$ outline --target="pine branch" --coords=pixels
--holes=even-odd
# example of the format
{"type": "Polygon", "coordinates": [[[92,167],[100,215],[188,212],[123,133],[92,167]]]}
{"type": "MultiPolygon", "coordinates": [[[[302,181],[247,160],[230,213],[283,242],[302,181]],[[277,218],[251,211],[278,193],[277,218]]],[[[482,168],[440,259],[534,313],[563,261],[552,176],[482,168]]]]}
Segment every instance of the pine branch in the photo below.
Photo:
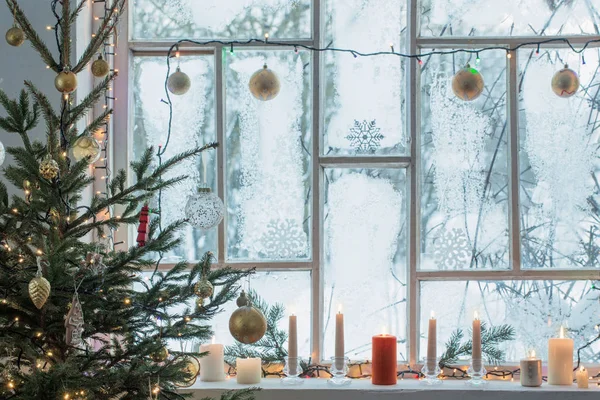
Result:
{"type": "Polygon", "coordinates": [[[101,114],[94,118],[94,120],[90,122],[80,136],[89,136],[98,130],[104,125],[105,125],[109,117],[113,113],[113,109],[105,109],[101,114]]]}
{"type": "Polygon", "coordinates": [[[83,98],[79,104],[71,109],[68,114],[68,118],[64,125],[68,126],[74,124],[86,114],[106,92],[110,84],[115,78],[117,74],[109,74],[102,82],[97,85],[83,98]]]}

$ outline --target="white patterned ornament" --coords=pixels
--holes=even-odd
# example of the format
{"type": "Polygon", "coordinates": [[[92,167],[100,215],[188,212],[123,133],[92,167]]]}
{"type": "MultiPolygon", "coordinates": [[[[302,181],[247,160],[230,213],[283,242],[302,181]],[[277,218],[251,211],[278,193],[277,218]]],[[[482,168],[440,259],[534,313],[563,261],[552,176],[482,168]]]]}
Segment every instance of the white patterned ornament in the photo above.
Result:
{"type": "Polygon", "coordinates": [[[212,193],[210,188],[199,188],[197,194],[189,197],[185,209],[185,214],[188,221],[192,226],[205,230],[209,230],[218,225],[223,219],[225,212],[225,207],[221,199],[216,194],[212,193]]]}
{"type": "Polygon", "coordinates": [[[455,95],[462,100],[467,101],[472,101],[479,97],[483,91],[484,87],[484,81],[482,76],[477,69],[473,68],[468,64],[455,74],[452,81],[452,89],[455,95]]]}
{"type": "Polygon", "coordinates": [[[579,78],[576,72],[568,67],[569,66],[565,64],[564,68],[555,73],[552,79],[551,85],[552,89],[556,95],[562,98],[568,98],[574,95],[577,91],[579,87],[580,83],[579,78]]]}
{"type": "Polygon", "coordinates": [[[101,146],[99,142],[95,138],[88,136],[80,136],[75,142],[72,146],[72,152],[73,156],[76,161],[80,161],[88,157],[89,159],[88,161],[90,164],[96,162],[100,158],[101,150],[101,146]]]}
{"type": "Polygon", "coordinates": [[[84,320],[82,306],[79,300],[77,291],[72,298],[71,307],[65,318],[66,340],[67,345],[77,348],[80,348],[84,346],[84,342],[82,337],[83,331],[84,320]]]}
{"type": "Polygon", "coordinates": [[[0,166],[2,165],[5,160],[6,153],[5,148],[2,142],[0,142],[0,166]]]}

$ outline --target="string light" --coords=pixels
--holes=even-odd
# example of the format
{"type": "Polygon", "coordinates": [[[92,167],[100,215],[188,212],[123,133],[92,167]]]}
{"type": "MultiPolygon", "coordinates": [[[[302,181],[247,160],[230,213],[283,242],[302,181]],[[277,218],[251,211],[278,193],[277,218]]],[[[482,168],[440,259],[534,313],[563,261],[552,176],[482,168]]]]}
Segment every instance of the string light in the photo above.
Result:
{"type": "Polygon", "coordinates": [[[512,58],[512,55],[510,50],[507,50],[506,55],[507,58],[510,59],[512,58]]]}
{"type": "Polygon", "coordinates": [[[389,43],[391,44],[389,45],[391,49],[391,52],[394,53],[395,52],[394,49],[394,44],[393,43],[389,43]]]}
{"type": "Polygon", "coordinates": [[[536,55],[539,55],[540,53],[540,44],[538,44],[537,47],[536,51],[536,55]]]}

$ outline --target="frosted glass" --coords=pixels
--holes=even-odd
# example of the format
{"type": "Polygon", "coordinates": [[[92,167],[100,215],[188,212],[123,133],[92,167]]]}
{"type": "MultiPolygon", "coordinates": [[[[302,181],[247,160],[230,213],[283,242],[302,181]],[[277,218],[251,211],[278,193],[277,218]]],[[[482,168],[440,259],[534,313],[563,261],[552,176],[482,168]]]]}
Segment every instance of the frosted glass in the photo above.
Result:
{"type": "Polygon", "coordinates": [[[324,359],[334,356],[335,314],[341,304],[345,315],[345,342],[346,355],[352,359],[371,359],[371,336],[380,333],[385,325],[388,332],[397,336],[399,359],[407,359],[406,348],[406,290],[407,278],[406,255],[407,248],[406,215],[406,173],[404,169],[326,169],[324,221],[324,359]]]}
{"type": "MultiPolygon", "coordinates": [[[[505,362],[517,362],[533,349],[541,359],[547,360],[547,342],[550,337],[557,337],[561,325],[566,326],[569,336],[575,341],[575,350],[597,336],[595,326],[598,321],[597,305],[598,291],[592,289],[590,281],[467,281],[465,282],[422,282],[421,287],[421,323],[420,360],[426,356],[427,343],[426,338],[430,309],[435,311],[437,320],[438,356],[445,350],[445,344],[455,329],[462,329],[467,340],[469,337],[474,311],[478,311],[482,320],[490,326],[510,324],[515,330],[515,340],[503,343],[498,347],[505,351],[505,362]]],[[[582,362],[599,362],[600,344],[596,343],[589,348],[581,351],[582,362]]],[[[468,359],[462,361],[468,366],[468,359]]]]}
{"type": "MultiPolygon", "coordinates": [[[[187,94],[180,96],[171,95],[173,106],[173,120],[171,138],[162,160],[216,140],[215,128],[216,114],[215,109],[214,60],[212,56],[190,56],[181,59],[181,69],[191,77],[192,86],[187,94]]],[[[149,57],[143,56],[134,58],[131,72],[133,85],[132,122],[132,159],[139,159],[148,145],[156,148],[166,143],[167,135],[169,107],[160,100],[165,98],[163,80],[166,74],[167,68],[164,57],[149,57]]],[[[186,180],[173,187],[163,191],[162,202],[162,219],[163,227],[175,221],[185,218],[183,206],[188,196],[197,192],[197,188],[204,183],[201,157],[182,161],[165,175],[164,179],[181,176],[189,176],[186,180]]],[[[179,233],[183,241],[179,247],[164,255],[163,262],[176,262],[182,259],[191,261],[198,260],[206,250],[217,254],[217,228],[204,232],[186,224],[179,233]]],[[[207,185],[216,191],[216,150],[208,150],[203,155],[208,157],[207,172],[207,185]]],[[[151,203],[151,208],[157,208],[157,197],[151,203]]]]}
{"type": "Polygon", "coordinates": [[[595,34],[600,20],[600,4],[594,1],[586,0],[507,0],[503,1],[493,0],[421,0],[421,36],[501,36],[524,35],[540,35],[595,34]]]}
{"type": "Polygon", "coordinates": [[[470,102],[462,101],[453,94],[451,84],[454,73],[470,61],[475,67],[475,59],[464,55],[448,56],[434,56],[424,59],[422,75],[421,118],[422,135],[421,142],[421,269],[438,270],[471,269],[502,269],[508,267],[508,207],[506,89],[506,57],[504,52],[488,52],[481,60],[480,70],[485,82],[484,91],[478,99],[470,102]]]}
{"type": "MultiPolygon", "coordinates": [[[[405,64],[402,58],[393,56],[354,58],[352,54],[325,52],[323,56],[324,114],[324,146],[322,152],[327,155],[406,154],[408,150],[407,136],[405,130],[405,92],[404,88],[405,64]]],[[[324,1],[325,8],[324,41],[333,47],[354,49],[360,51],[371,52],[376,50],[389,51],[391,42],[397,52],[404,48],[404,32],[406,24],[406,2],[402,0],[379,2],[357,0],[335,1],[324,1]]]]}
{"type": "Polygon", "coordinates": [[[233,54],[227,52],[226,67],[226,139],[227,167],[226,172],[227,194],[227,258],[238,260],[308,260],[310,253],[310,168],[311,104],[310,99],[311,83],[310,68],[304,68],[310,61],[310,54],[303,52],[296,54],[292,51],[259,52],[237,51],[233,54]],[[281,90],[278,96],[272,100],[265,102],[255,99],[248,90],[248,83],[251,76],[257,69],[261,69],[265,62],[277,73],[281,82],[281,90]]]}
{"type": "Polygon", "coordinates": [[[520,87],[520,120],[521,146],[520,157],[521,179],[521,240],[523,264],[524,268],[571,268],[582,267],[597,268],[600,245],[599,232],[600,228],[598,175],[600,168],[598,145],[600,130],[600,103],[599,99],[600,76],[597,68],[599,59],[597,51],[586,51],[585,56],[586,64],[582,64],[580,56],[569,51],[544,51],[537,55],[532,50],[524,50],[519,53],[519,63],[522,83],[520,87]],[[579,75],[581,87],[572,98],[559,98],[551,89],[550,83],[554,73],[562,68],[564,63],[569,63],[579,75]]]}
{"type": "Polygon", "coordinates": [[[130,8],[132,15],[132,35],[134,39],[180,39],[184,37],[192,39],[201,39],[220,38],[229,40],[234,39],[262,38],[267,31],[271,38],[302,38],[309,39],[311,35],[311,0],[173,0],[134,0],[130,8]]]}

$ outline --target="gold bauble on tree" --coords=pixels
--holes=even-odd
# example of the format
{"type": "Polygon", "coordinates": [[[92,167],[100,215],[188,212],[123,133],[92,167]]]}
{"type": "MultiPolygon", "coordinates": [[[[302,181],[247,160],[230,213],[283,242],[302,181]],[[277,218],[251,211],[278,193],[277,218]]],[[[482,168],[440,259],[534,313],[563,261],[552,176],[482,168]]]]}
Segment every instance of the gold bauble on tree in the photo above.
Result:
{"type": "Polygon", "coordinates": [[[169,355],[168,349],[163,345],[160,349],[155,352],[150,354],[150,358],[155,362],[163,362],[167,360],[169,355]]]}
{"type": "Polygon", "coordinates": [[[5,37],[8,44],[12,46],[17,47],[23,44],[25,40],[25,34],[22,29],[16,26],[11,27],[6,33],[5,37]]]}
{"type": "Polygon", "coordinates": [[[167,83],[168,90],[175,95],[182,95],[188,92],[191,86],[191,81],[188,75],[181,71],[180,67],[177,67],[175,72],[169,76],[167,83]]]}
{"type": "Polygon", "coordinates": [[[280,90],[280,81],[276,74],[265,64],[263,68],[255,72],[252,76],[249,82],[249,90],[256,99],[263,101],[267,101],[276,97],[280,90]]]}
{"type": "Polygon", "coordinates": [[[58,91],[65,94],[68,94],[76,90],[77,86],[77,76],[72,72],[68,70],[64,70],[57,75],[55,79],[55,86],[58,91]]]}
{"type": "Polygon", "coordinates": [[[101,78],[105,76],[109,73],[110,69],[110,67],[107,61],[103,59],[102,55],[99,55],[97,59],[92,63],[91,67],[91,71],[94,76],[98,78],[101,78]]]}
{"type": "Polygon", "coordinates": [[[236,302],[239,308],[232,313],[229,322],[229,328],[230,332],[235,339],[242,343],[247,344],[255,343],[263,337],[267,328],[267,322],[261,311],[252,306],[251,302],[243,290],[236,302]]]}
{"type": "Polygon", "coordinates": [[[186,365],[182,368],[182,372],[188,377],[173,383],[179,387],[183,387],[183,388],[192,386],[195,382],[200,370],[200,365],[198,360],[196,357],[189,355],[184,355],[183,357],[186,365]]]}
{"type": "Polygon", "coordinates": [[[51,155],[49,153],[40,164],[39,168],[39,172],[42,177],[48,180],[52,180],[58,177],[59,171],[59,167],[57,161],[53,160],[51,155]]]}
{"type": "Polygon", "coordinates": [[[81,136],[76,140],[72,146],[72,153],[75,160],[78,161],[88,158],[88,162],[92,163],[96,162],[99,158],[101,153],[101,146],[99,142],[95,138],[88,136],[81,136]]]}
{"type": "Polygon", "coordinates": [[[574,95],[577,91],[579,87],[580,83],[578,75],[575,71],[571,69],[565,64],[564,68],[555,73],[552,79],[551,84],[552,89],[556,95],[562,98],[568,98],[574,95]]]}
{"type": "Polygon", "coordinates": [[[38,267],[36,275],[28,284],[28,290],[30,298],[34,304],[38,309],[42,308],[46,302],[50,294],[51,290],[51,286],[49,281],[45,278],[42,275],[41,258],[38,257],[37,262],[38,267]]]}
{"type": "Polygon", "coordinates": [[[206,279],[201,280],[195,284],[194,289],[195,294],[201,298],[202,299],[209,298],[213,295],[214,289],[214,288],[211,282],[206,279]]]}
{"type": "Polygon", "coordinates": [[[477,69],[473,68],[468,64],[455,74],[452,81],[452,89],[455,95],[462,100],[467,101],[472,101],[479,97],[483,91],[484,87],[484,81],[482,76],[477,69]]]}

